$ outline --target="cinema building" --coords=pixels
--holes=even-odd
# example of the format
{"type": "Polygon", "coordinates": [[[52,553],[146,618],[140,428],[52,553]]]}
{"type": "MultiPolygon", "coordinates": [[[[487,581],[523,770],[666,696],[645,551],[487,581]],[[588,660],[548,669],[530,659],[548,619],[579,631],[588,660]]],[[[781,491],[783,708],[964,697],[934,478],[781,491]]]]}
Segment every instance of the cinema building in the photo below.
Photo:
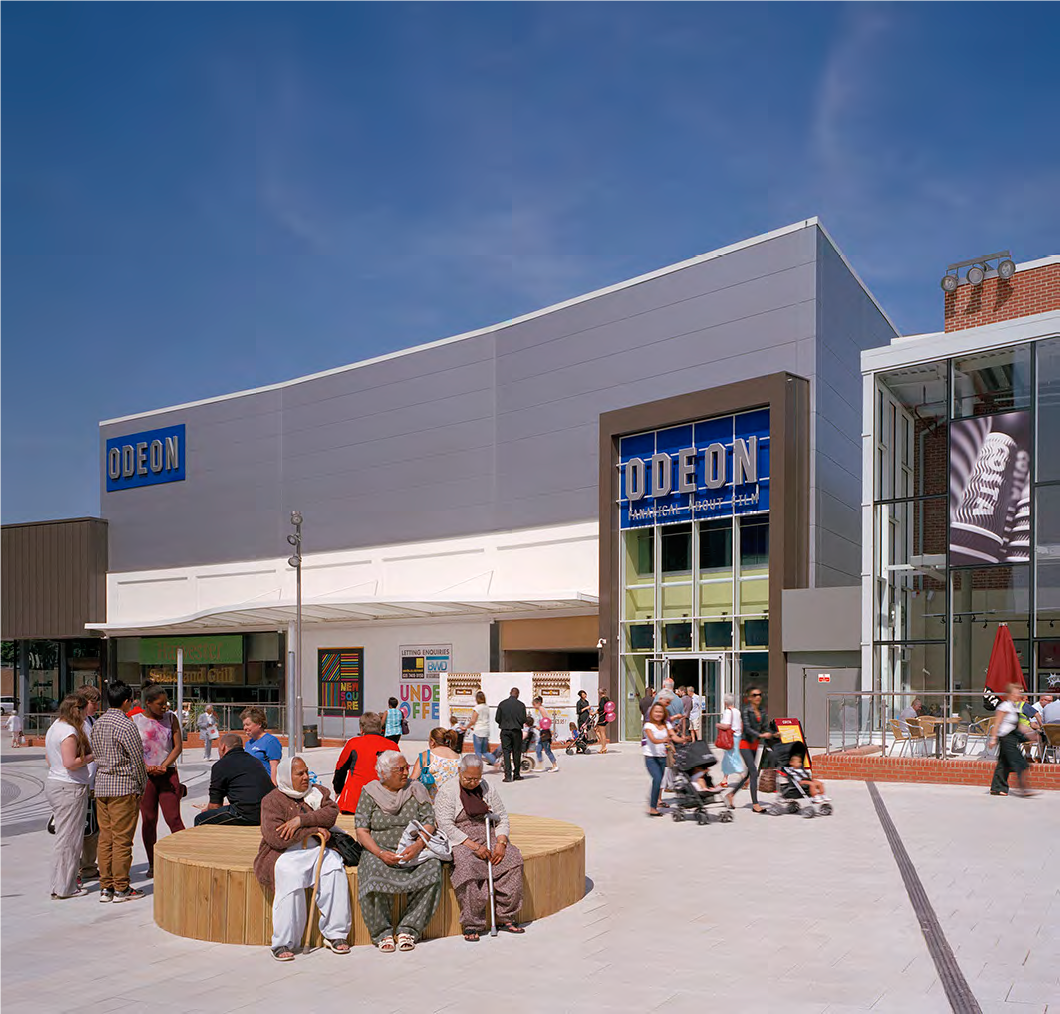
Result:
{"type": "Polygon", "coordinates": [[[306,711],[380,709],[391,695],[412,703],[412,735],[421,735],[441,717],[424,688],[438,672],[600,670],[600,682],[618,702],[622,735],[639,738],[638,696],[667,674],[706,693],[709,711],[753,680],[766,688],[771,713],[803,714],[826,674],[831,686],[860,686],[861,480],[860,355],[893,340],[896,330],[818,221],[811,219],[494,326],[271,386],[105,421],[100,434],[101,514],[110,527],[106,622],[92,625],[112,643],[113,671],[130,680],[173,677],[177,647],[183,648],[187,694],[201,699],[283,703],[284,673],[297,638],[295,570],[289,565],[292,510],[302,514],[302,690],[306,711]]]}
{"type": "Polygon", "coordinates": [[[945,330],[901,338],[862,354],[865,429],[864,450],[862,667],[864,688],[905,703],[910,694],[950,695],[945,710],[976,718],[988,663],[999,624],[1009,627],[1029,686],[1039,692],[1060,688],[1060,275],[1060,256],[1017,265],[1007,279],[993,269],[960,281],[945,297],[945,330]]]}

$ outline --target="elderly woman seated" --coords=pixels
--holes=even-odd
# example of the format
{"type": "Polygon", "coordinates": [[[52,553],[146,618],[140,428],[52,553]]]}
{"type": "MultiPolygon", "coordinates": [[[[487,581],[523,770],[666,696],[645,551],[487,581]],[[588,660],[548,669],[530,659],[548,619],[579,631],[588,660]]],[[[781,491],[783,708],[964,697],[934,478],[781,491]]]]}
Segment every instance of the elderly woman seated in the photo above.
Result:
{"type": "Polygon", "coordinates": [[[262,839],[254,865],[255,876],[263,886],[274,889],[272,951],[273,956],[280,961],[294,960],[294,949],[302,938],[307,919],[306,888],[314,888],[318,859],[320,864],[317,902],[320,913],[320,929],[326,947],[338,954],[349,954],[348,937],[352,922],[348,879],[341,859],[335,851],[325,848],[322,858],[318,844],[326,844],[338,816],[338,808],[325,788],[310,785],[308,768],[301,756],[280,760],[277,771],[277,787],[263,798],[260,806],[262,839]]]}
{"type": "Polygon", "coordinates": [[[465,754],[460,761],[459,775],[442,786],[435,799],[438,827],[447,835],[453,848],[453,866],[451,882],[459,902],[465,941],[478,941],[489,923],[488,863],[492,862],[498,928],[511,933],[526,932],[515,921],[523,901],[523,858],[517,847],[509,843],[509,822],[506,810],[497,790],[483,779],[483,759],[473,754],[465,754]],[[491,820],[491,849],[486,848],[486,814],[491,820]]]}
{"type": "Polygon", "coordinates": [[[426,845],[419,839],[400,853],[396,851],[404,830],[411,820],[418,820],[430,834],[435,831],[435,815],[428,792],[419,781],[410,782],[408,762],[400,752],[390,751],[379,755],[376,762],[379,781],[366,784],[361,791],[355,814],[356,837],[364,850],[358,866],[358,897],[364,921],[374,944],[383,952],[412,951],[437,908],[441,894],[442,871],[439,859],[421,855],[426,845]],[[407,906],[399,920],[396,945],[392,920],[393,896],[400,894],[407,895],[407,906]]]}

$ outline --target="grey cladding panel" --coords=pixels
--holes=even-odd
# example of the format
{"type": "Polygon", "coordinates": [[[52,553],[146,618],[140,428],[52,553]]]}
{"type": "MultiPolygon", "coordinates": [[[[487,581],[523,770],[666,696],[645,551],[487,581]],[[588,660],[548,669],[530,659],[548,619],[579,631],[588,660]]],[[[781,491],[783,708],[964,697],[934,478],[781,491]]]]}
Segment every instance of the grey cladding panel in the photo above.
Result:
{"type": "Polygon", "coordinates": [[[799,342],[813,341],[817,324],[817,230],[811,227],[477,337],[449,343],[286,387],[103,428],[102,438],[184,421],[188,434],[187,481],[102,495],[103,514],[111,520],[111,568],[120,571],[282,556],[290,508],[305,512],[307,545],[318,551],[434,539],[516,528],[596,519],[597,420],[601,412],[788,369],[807,376],[799,342]]]}

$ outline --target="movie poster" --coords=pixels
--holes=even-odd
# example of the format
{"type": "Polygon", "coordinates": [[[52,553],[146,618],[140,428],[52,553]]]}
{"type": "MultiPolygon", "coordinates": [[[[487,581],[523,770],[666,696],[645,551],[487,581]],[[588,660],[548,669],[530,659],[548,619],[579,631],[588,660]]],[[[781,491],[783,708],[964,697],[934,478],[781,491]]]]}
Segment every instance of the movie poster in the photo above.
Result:
{"type": "Polygon", "coordinates": [[[1030,556],[1030,417],[1028,412],[1012,412],[986,417],[965,419],[951,423],[950,455],[950,566],[1028,563],[1030,556]]]}

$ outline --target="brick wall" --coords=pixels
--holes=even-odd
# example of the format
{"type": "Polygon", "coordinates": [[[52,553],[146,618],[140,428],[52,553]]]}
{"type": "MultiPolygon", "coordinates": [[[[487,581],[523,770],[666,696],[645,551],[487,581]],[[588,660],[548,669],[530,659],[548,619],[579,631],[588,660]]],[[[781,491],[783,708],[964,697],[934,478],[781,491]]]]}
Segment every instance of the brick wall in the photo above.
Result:
{"type": "Polygon", "coordinates": [[[948,332],[1060,309],[1060,264],[1048,264],[1024,271],[1018,271],[1008,282],[996,277],[986,279],[981,286],[962,285],[953,293],[945,293],[945,331],[948,332]]]}
{"type": "MultiPolygon", "coordinates": [[[[820,754],[812,758],[813,773],[826,782],[830,779],[965,785],[988,787],[995,767],[994,761],[980,760],[890,757],[852,752],[828,755],[820,754]]],[[[1060,791],[1060,764],[1035,764],[1029,768],[1029,783],[1034,789],[1060,791]]],[[[1009,782],[1014,785],[1016,780],[1012,777],[1009,782]]]]}

